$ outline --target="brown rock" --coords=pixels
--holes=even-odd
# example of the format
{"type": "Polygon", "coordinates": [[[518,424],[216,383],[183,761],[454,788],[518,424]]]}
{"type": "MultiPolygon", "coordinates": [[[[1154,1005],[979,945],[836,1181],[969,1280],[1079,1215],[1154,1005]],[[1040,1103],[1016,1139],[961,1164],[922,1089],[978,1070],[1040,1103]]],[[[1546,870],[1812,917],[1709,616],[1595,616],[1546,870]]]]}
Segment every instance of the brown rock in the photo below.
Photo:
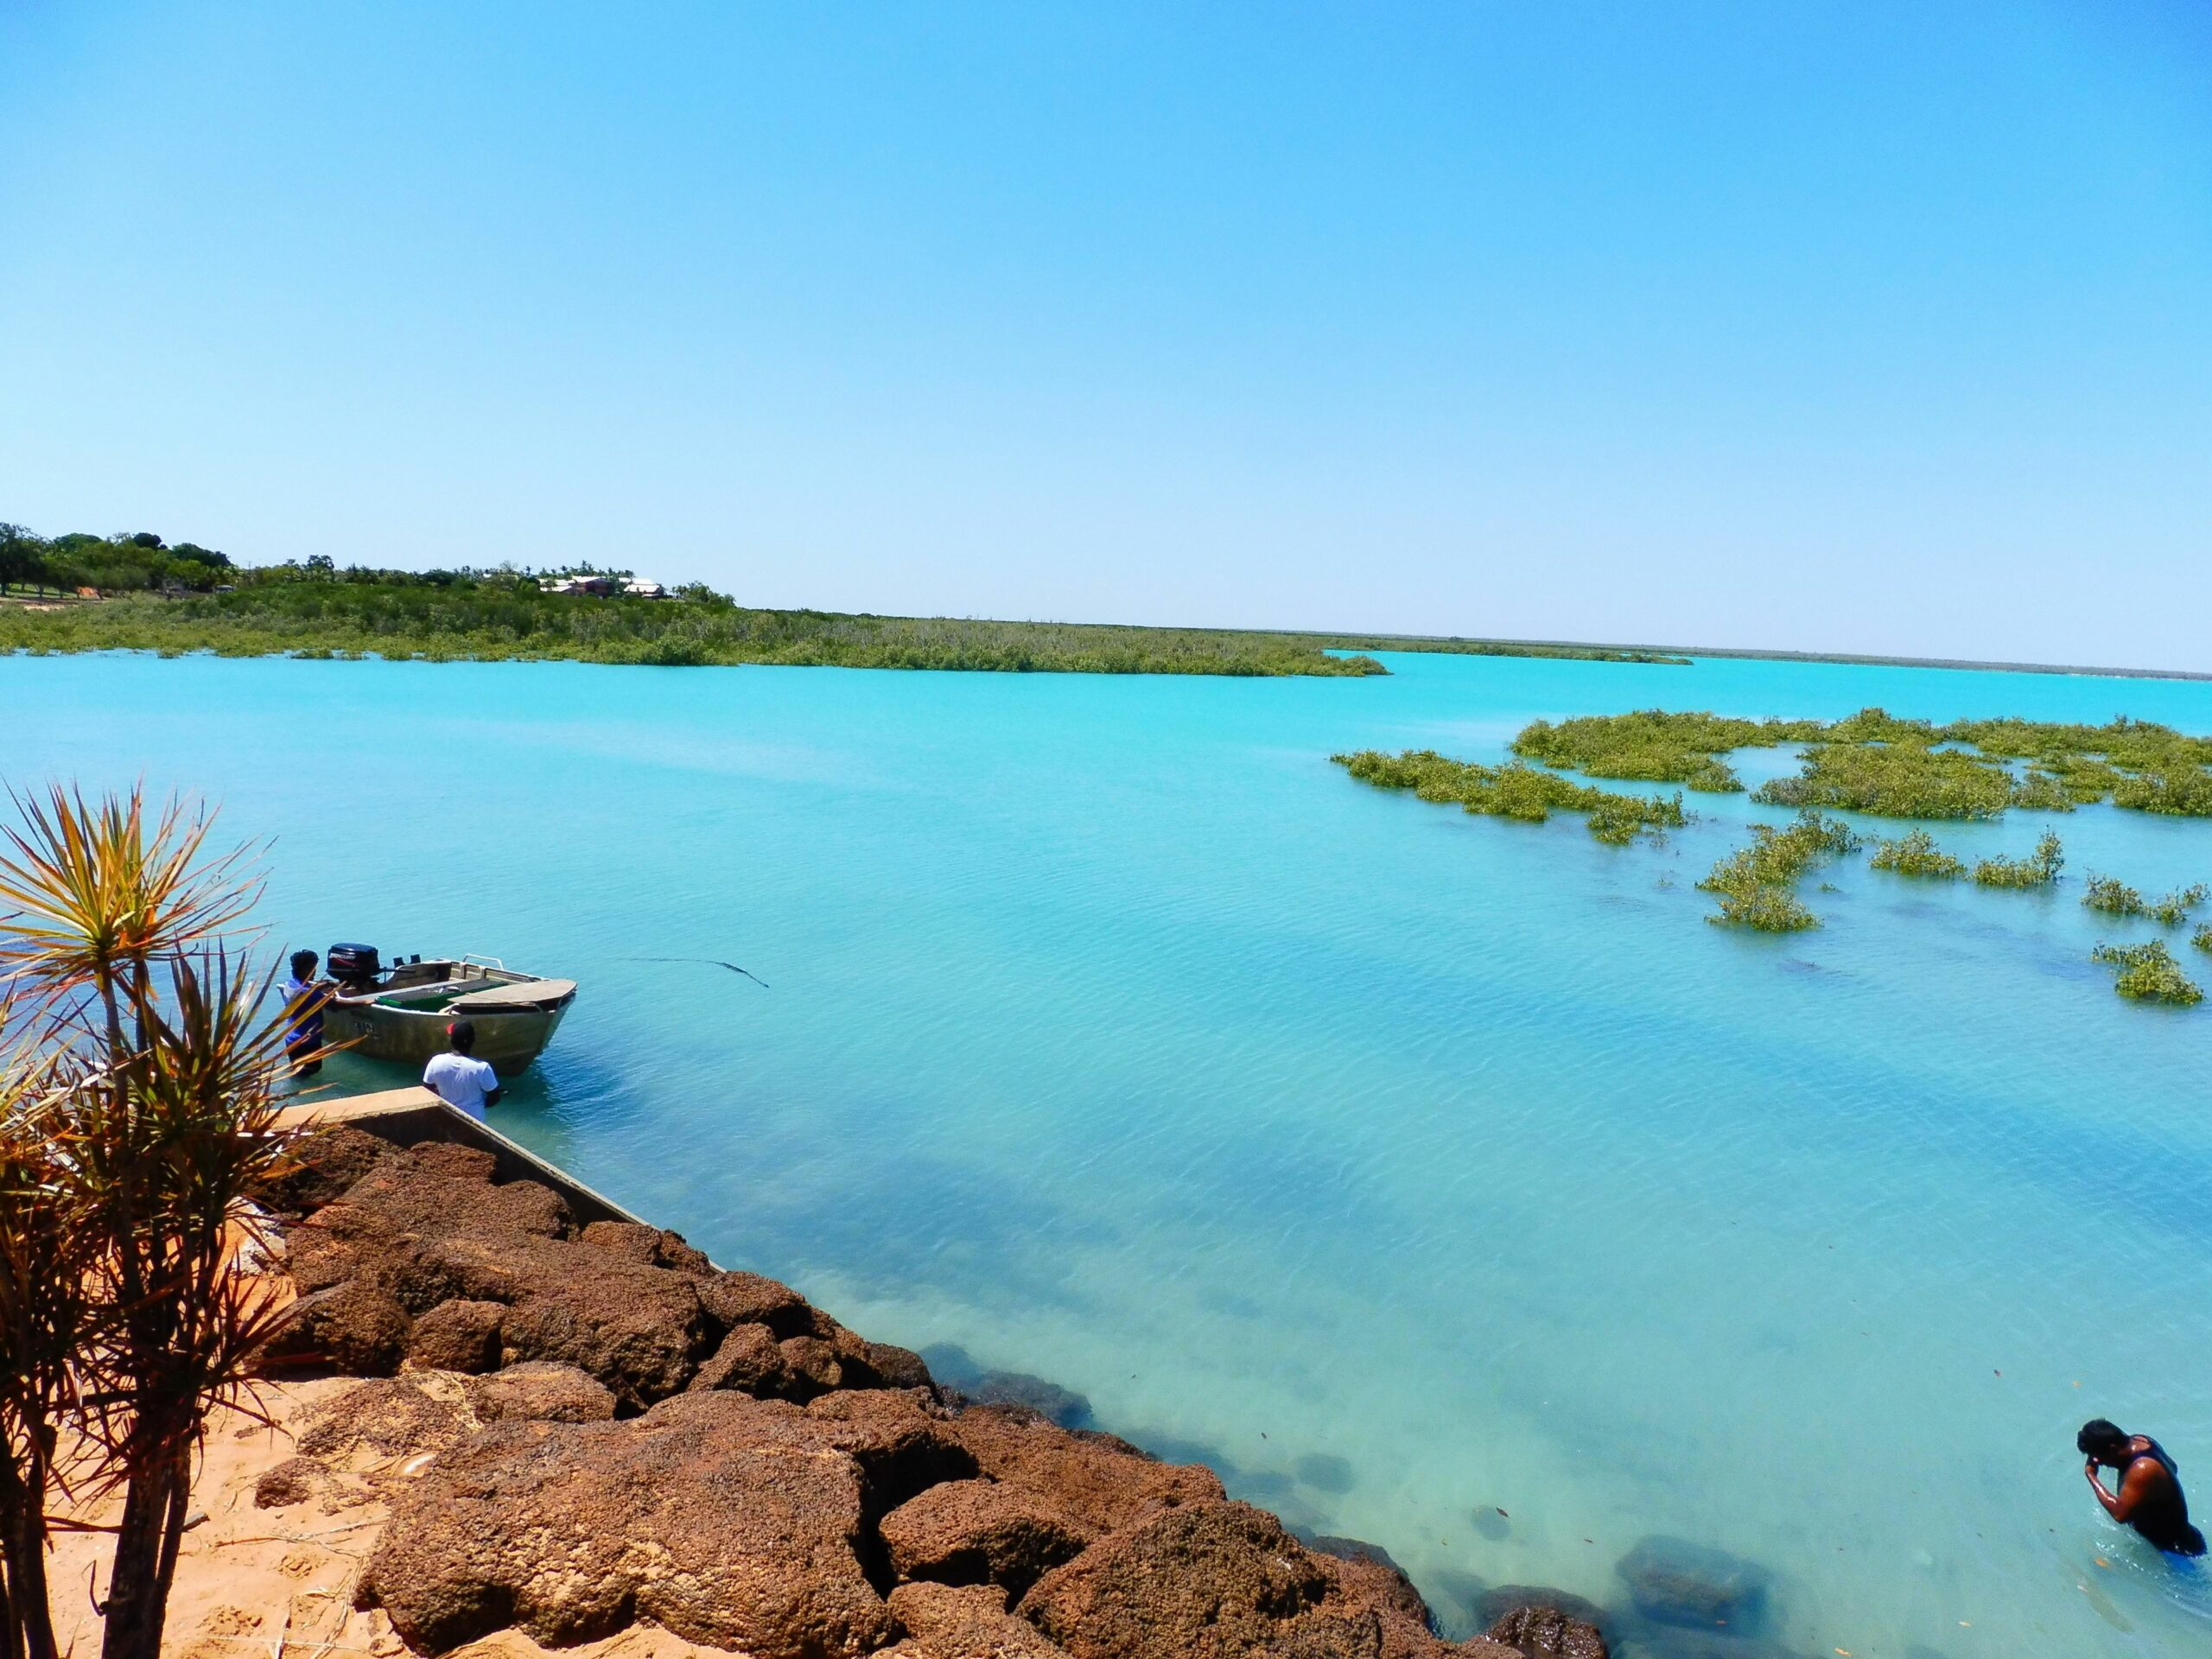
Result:
{"type": "Polygon", "coordinates": [[[582,1243],[609,1251],[640,1265],[658,1266],[659,1230],[641,1224],[605,1220],[587,1224],[580,1236],[582,1243]]]}
{"type": "Polygon", "coordinates": [[[394,1248],[397,1230],[373,1212],[340,1199],[319,1207],[313,1215],[284,1229],[288,1270],[302,1295],[334,1287],[361,1274],[365,1264],[377,1261],[394,1248]]]}
{"type": "Polygon", "coordinates": [[[1551,1586],[1510,1584],[1480,1590],[1469,1599],[1477,1624],[1492,1625],[1523,1608],[1549,1608],[1564,1613],[1571,1618],[1592,1625],[1603,1633],[1609,1626],[1606,1611],[1585,1598],[1551,1586]]]}
{"type": "Polygon", "coordinates": [[[971,1407],[953,1418],[950,1430],[972,1454],[983,1474],[1036,1496],[1073,1522],[1101,1534],[1134,1524],[1166,1508],[1223,1500],[1225,1493],[1217,1477],[1200,1466],[1164,1465],[1111,1436],[1061,1428],[1032,1412],[1008,1407],[971,1407]]]}
{"type": "Polygon", "coordinates": [[[896,1389],[920,1389],[934,1391],[936,1387],[926,1363],[917,1352],[892,1344],[858,1340],[857,1358],[861,1368],[872,1377],[877,1386],[896,1389]]]}
{"type": "Polygon", "coordinates": [[[499,1302],[453,1299],[436,1304],[414,1319],[407,1352],[408,1362],[416,1368],[474,1374],[494,1369],[499,1363],[500,1327],[506,1308],[499,1302]]]}
{"type": "Polygon", "coordinates": [[[348,1281],[302,1297],[288,1309],[283,1322],[261,1351],[264,1364],[325,1366],[348,1375],[387,1376],[397,1370],[407,1351],[411,1325],[406,1311],[388,1291],[372,1283],[348,1281]]]}
{"type": "Polygon", "coordinates": [[[567,1207],[549,1189],[520,1181],[497,1186],[430,1176],[416,1163],[385,1161],[337,1201],[289,1231],[295,1281],[305,1290],[349,1283],[375,1287],[410,1313],[424,1313],[451,1300],[500,1303],[510,1309],[500,1319],[499,1363],[539,1359],[576,1364],[596,1376],[627,1404],[639,1407],[681,1389],[689,1379],[710,1331],[690,1277],[559,1236],[566,1226],[567,1207]]]}
{"type": "Polygon", "coordinates": [[[1596,1626],[1552,1606],[1523,1606],[1502,1617],[1487,1632],[1489,1639],[1516,1649],[1529,1659],[1609,1659],[1608,1645],[1596,1626]]]}
{"type": "Polygon", "coordinates": [[[1310,1611],[1294,1618],[1262,1648],[1254,1650],[1254,1659],[1385,1659],[1385,1640],[1382,1620],[1372,1609],[1350,1613],[1310,1611]]]}
{"type": "MultiPolygon", "coordinates": [[[[907,1391],[873,1390],[827,1394],[808,1403],[802,1414],[812,1426],[809,1432],[823,1436],[860,1464],[866,1481],[870,1517],[881,1516],[934,1484],[972,1477],[978,1471],[973,1456],[954,1434],[941,1409],[927,1396],[907,1391]]],[[[658,1410],[672,1411],[682,1408],[683,1402],[669,1402],[658,1410]]]]}
{"type": "Polygon", "coordinates": [[[340,1197],[384,1158],[402,1155],[392,1144],[358,1128],[342,1126],[314,1132],[295,1143],[277,1172],[262,1188],[257,1197],[266,1208],[281,1214],[298,1215],[314,1211],[340,1197]]]}
{"type": "Polygon", "coordinates": [[[467,1172],[473,1166],[462,1157],[470,1148],[428,1147],[418,1153],[382,1160],[344,1195],[342,1202],[372,1211],[400,1231],[485,1236],[518,1234],[556,1239],[573,1238],[575,1230],[573,1214],[559,1194],[539,1182],[523,1180],[495,1185],[467,1172]]]}
{"type": "Polygon", "coordinates": [[[1428,1630],[1432,1624],[1430,1610],[1417,1588],[1385,1551],[1346,1539],[1315,1540],[1313,1546],[1336,1586],[1336,1599],[1374,1608],[1428,1630]]]}
{"type": "Polygon", "coordinates": [[[731,1270],[699,1282],[697,1295],[709,1317],[725,1329],[748,1324],[766,1325],[779,1338],[813,1334],[813,1310],[795,1290],[760,1274],[731,1270]]]}
{"type": "Polygon", "coordinates": [[[493,1180],[497,1160],[492,1152],[456,1143],[425,1141],[408,1152],[416,1170],[424,1175],[441,1179],[489,1184],[493,1180]]]}
{"type": "Polygon", "coordinates": [[[433,1374],[373,1380],[359,1384],[303,1412],[297,1443],[301,1453],[330,1461],[360,1450],[387,1458],[442,1451],[454,1444],[471,1427],[454,1378],[445,1378],[442,1385],[433,1374]]]}
{"type": "Polygon", "coordinates": [[[1454,1647],[1427,1630],[1425,1609],[1395,1571],[1372,1560],[1345,1563],[1313,1554],[1288,1535],[1274,1517],[1243,1503],[1217,1501],[1185,1504],[1097,1540],[1072,1560],[1044,1575],[1017,1609],[1077,1659],[1223,1659],[1248,1655],[1281,1659],[1511,1659],[1510,1651],[1483,1640],[1454,1647]]]}
{"type": "Polygon", "coordinates": [[[950,1481],[929,1488],[885,1516],[879,1528],[895,1571],[902,1580],[929,1580],[952,1585],[992,1584],[1018,1599],[1046,1571],[1077,1555],[1096,1535],[1021,1490],[985,1479],[950,1481]]]}
{"type": "Polygon", "coordinates": [[[1450,1644],[1414,1626],[1371,1608],[1347,1612],[1326,1610],[1306,1612],[1287,1624],[1278,1637],[1255,1654],[1255,1659],[1516,1659],[1516,1650],[1478,1637],[1462,1644],[1450,1644]]]}
{"type": "Polygon", "coordinates": [[[778,1343],[767,1326],[755,1324],[732,1327],[713,1356],[701,1365],[686,1387],[690,1390],[734,1389],[761,1397],[782,1397],[790,1391],[790,1376],[778,1343]]]}
{"type": "Polygon", "coordinates": [[[636,1266],[599,1251],[548,1242],[512,1254],[505,1266],[516,1281],[510,1309],[501,1324],[502,1359],[507,1364],[534,1358],[576,1365],[597,1378],[626,1405],[642,1406],[682,1390],[694,1371],[707,1332],[692,1281],[665,1270],[636,1266]]]}
{"type": "Polygon", "coordinates": [[[602,1221],[588,1224],[581,1236],[583,1243],[613,1252],[640,1265],[659,1267],[684,1273],[688,1276],[711,1277],[715,1271],[704,1254],[688,1245],[680,1234],[637,1223],[602,1221]]]}
{"type": "Polygon", "coordinates": [[[315,1458],[302,1455],[290,1458],[264,1472],[254,1485],[254,1506],[262,1509],[287,1507],[306,1502],[337,1487],[336,1477],[327,1465],[315,1458]]]}
{"type": "Polygon", "coordinates": [[[588,1375],[574,1366],[548,1362],[524,1362],[472,1380],[467,1387],[467,1397],[480,1422],[510,1420],[546,1421],[577,1423],[609,1421],[617,1408],[613,1394],[588,1375]]]}
{"type": "Polygon", "coordinates": [[[866,1520],[968,1460],[917,1397],[883,1390],[832,1398],[869,1405],[823,1413],[719,1390],[683,1395],[630,1421],[586,1424],[493,1423],[445,1455],[400,1500],[363,1574],[362,1595],[383,1605],[403,1637],[420,1649],[438,1653],[511,1624],[547,1646],[586,1642],[647,1618],[683,1639],[768,1659],[810,1659],[867,1653],[893,1638],[894,1623],[861,1567],[866,1520]]]}
{"type": "Polygon", "coordinates": [[[991,1586],[956,1586],[939,1583],[916,1583],[899,1586],[889,1596],[890,1610],[926,1659],[1068,1659],[1065,1650],[1046,1639],[1034,1627],[1007,1612],[1003,1592],[991,1586]]]}
{"type": "Polygon", "coordinates": [[[846,1381],[845,1368],[835,1344],[815,1336],[788,1338],[778,1344],[788,1381],[786,1386],[791,1397],[802,1400],[836,1389],[846,1381]]]}
{"type": "Polygon", "coordinates": [[[1287,1636],[1290,1621],[1321,1606],[1333,1586],[1330,1575],[1270,1515],[1240,1503],[1194,1503],[1165,1512],[1135,1528],[1106,1536],[1037,1582],[1020,1604],[1020,1612],[1077,1659],[1239,1659],[1287,1636]]]}

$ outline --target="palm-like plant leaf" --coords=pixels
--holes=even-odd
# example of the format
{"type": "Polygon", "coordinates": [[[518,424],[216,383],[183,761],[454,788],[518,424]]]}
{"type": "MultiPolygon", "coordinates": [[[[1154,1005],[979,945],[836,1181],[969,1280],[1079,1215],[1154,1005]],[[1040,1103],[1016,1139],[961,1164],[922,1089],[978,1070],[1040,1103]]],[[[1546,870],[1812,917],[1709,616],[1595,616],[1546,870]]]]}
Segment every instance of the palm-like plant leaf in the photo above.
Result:
{"type": "Polygon", "coordinates": [[[10,792],[22,824],[0,826],[0,974],[10,973],[47,997],[59,997],[111,980],[124,964],[174,953],[235,930],[258,899],[263,881],[250,870],[253,849],[243,847],[208,859],[201,857],[213,817],[172,798],[149,823],[142,785],[93,804],[77,787],[54,785],[41,796],[10,792]]]}

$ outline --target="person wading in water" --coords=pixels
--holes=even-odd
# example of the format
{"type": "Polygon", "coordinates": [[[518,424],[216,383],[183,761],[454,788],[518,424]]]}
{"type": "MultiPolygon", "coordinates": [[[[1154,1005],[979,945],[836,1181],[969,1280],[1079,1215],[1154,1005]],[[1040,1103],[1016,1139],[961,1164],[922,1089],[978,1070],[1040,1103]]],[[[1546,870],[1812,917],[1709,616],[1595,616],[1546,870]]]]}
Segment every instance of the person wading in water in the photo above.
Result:
{"type": "Polygon", "coordinates": [[[2203,1556],[2208,1548],[2202,1534],[2189,1522],[2186,1501],[2173,1459],[2150,1436],[2129,1435],[2108,1421],[2098,1418],[2083,1425],[2077,1436],[2077,1448],[2086,1455],[2085,1473],[2101,1505],[2116,1521],[2132,1527],[2160,1550],[2181,1555],[2203,1556]],[[2107,1490],[2099,1474],[2101,1466],[2120,1471],[2116,1493],[2107,1490]]]}
{"type": "Polygon", "coordinates": [[[448,1026],[448,1049],[430,1059],[423,1073],[423,1084],[450,1105],[479,1122],[486,1122],[486,1108],[499,1104],[502,1095],[500,1082],[493,1067],[472,1057],[477,1034],[472,1021],[461,1018],[448,1026]]]}

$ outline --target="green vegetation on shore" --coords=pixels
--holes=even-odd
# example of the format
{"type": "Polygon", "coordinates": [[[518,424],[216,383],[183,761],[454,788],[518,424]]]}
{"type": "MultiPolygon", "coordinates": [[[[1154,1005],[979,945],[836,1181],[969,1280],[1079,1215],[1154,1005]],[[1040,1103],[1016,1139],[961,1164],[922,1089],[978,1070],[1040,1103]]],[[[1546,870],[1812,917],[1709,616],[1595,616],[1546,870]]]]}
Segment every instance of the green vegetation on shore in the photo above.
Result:
{"type": "Polygon", "coordinates": [[[1484,656],[1648,664],[1690,665],[1692,658],[1649,649],[1417,636],[1361,635],[1357,636],[1300,635],[1315,639],[1329,649],[1362,652],[1392,651],[1426,654],[1484,656]]]}
{"type": "Polygon", "coordinates": [[[537,574],[514,569],[410,571],[334,566],[327,558],[249,569],[191,543],[169,547],[156,534],[38,536],[17,525],[0,524],[0,651],[40,653],[123,649],[229,656],[378,657],[427,660],[567,660],[666,666],[745,664],[1005,671],[1356,677],[1388,673],[1366,651],[1389,650],[1626,663],[1686,662],[1657,652],[1494,641],[887,616],[749,607],[697,584],[649,598],[623,590],[628,571],[561,571],[608,579],[612,592],[545,592],[537,574]]]}
{"type": "Polygon", "coordinates": [[[1817,861],[1848,853],[1860,845],[1859,838],[1840,823],[1810,809],[1781,830],[1766,824],[1752,824],[1752,842],[1717,862],[1698,887],[1719,897],[1718,909],[1707,919],[1715,924],[1741,925],[1764,931],[1793,931],[1819,926],[1819,918],[1795,896],[1794,887],[1817,861]]]}
{"type": "Polygon", "coordinates": [[[2119,995],[2137,1000],[2192,1005],[2202,1001],[2202,988],[2186,977],[2162,940],[2152,940],[2144,944],[2126,946],[2099,945],[2091,952],[2094,960],[2119,969],[2114,988],[2119,995]]]}
{"type": "Polygon", "coordinates": [[[1939,849],[1928,830],[1916,830],[1897,839],[1878,841],[1870,861],[1872,868],[1912,877],[1944,880],[1955,880],[1966,874],[1967,868],[1961,860],[1939,849]]]}
{"type": "Polygon", "coordinates": [[[1255,676],[1362,676],[1388,671],[1370,658],[1332,656],[1310,641],[1277,635],[1120,626],[899,618],[750,608],[696,589],[662,600],[543,592],[533,580],[475,574],[446,582],[312,580],[259,582],[223,593],[172,597],[138,594],[44,612],[0,607],[0,648],[46,652],[134,648],[172,655],[203,650],[224,656],[381,657],[430,660],[564,660],[657,666],[753,664],[931,670],[1255,676]]]}
{"type": "Polygon", "coordinates": [[[1758,721],[1656,709],[1529,725],[1511,746],[1523,758],[1594,776],[1681,782],[1693,789],[1719,791],[1743,787],[1721,756],[1735,749],[1807,744],[1800,772],[1762,785],[1753,798],[1771,805],[1843,809],[1911,819],[1988,819],[2012,809],[2061,812],[2108,798],[2120,807],[2170,816],[2212,817],[2212,738],[2188,736],[2165,726],[2120,718],[2102,727],[2011,719],[1956,721],[1942,726],[1892,716],[1877,707],[1834,722],[1777,718],[1758,721]]]}
{"type": "Polygon", "coordinates": [[[1380,788],[1410,791],[1421,799],[1436,804],[1459,804],[1466,812],[1541,823],[1555,810],[1583,812],[1591,835],[1605,844],[1624,845],[1640,834],[1679,827],[1687,820],[1680,798],[1631,795],[1576,785],[1557,774],[1517,763],[1492,767],[1454,760],[1432,751],[1406,751],[1395,756],[1370,750],[1331,756],[1354,778],[1380,788]]]}

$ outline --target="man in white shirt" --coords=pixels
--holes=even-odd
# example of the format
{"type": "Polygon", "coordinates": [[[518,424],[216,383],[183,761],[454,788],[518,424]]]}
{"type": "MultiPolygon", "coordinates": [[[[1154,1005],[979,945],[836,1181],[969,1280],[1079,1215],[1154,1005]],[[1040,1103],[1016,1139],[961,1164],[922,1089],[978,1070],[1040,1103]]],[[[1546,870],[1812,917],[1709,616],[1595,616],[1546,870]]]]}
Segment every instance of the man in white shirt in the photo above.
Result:
{"type": "Polygon", "coordinates": [[[472,1058],[476,1034],[471,1020],[456,1019],[448,1028],[448,1051],[435,1056],[427,1065],[422,1082],[448,1103],[480,1122],[486,1121],[486,1108],[499,1103],[502,1091],[496,1071],[490,1065],[472,1058]]]}

